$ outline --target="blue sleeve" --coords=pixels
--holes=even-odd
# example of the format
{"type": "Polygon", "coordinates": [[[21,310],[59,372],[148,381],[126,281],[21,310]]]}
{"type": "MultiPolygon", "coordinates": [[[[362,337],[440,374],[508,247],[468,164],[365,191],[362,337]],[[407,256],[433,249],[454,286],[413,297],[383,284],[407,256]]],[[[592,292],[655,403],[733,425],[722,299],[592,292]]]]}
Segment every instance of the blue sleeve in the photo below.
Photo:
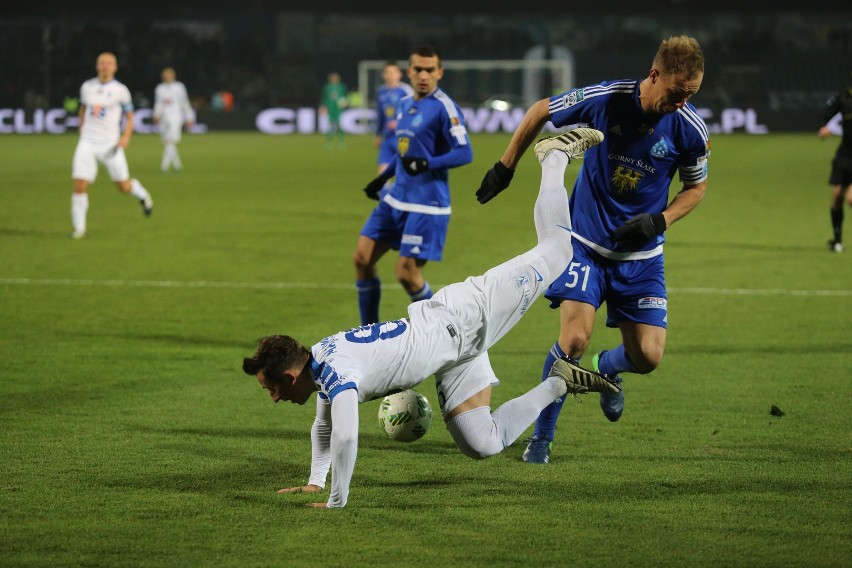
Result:
{"type": "Polygon", "coordinates": [[[429,168],[432,169],[456,167],[470,163],[473,158],[473,153],[461,110],[456,106],[456,116],[452,117],[447,114],[442,114],[441,123],[444,130],[442,134],[448,141],[451,149],[442,155],[434,156],[429,159],[429,168]]]}
{"type": "Polygon", "coordinates": [[[558,128],[567,125],[579,123],[593,123],[593,102],[586,98],[585,93],[586,88],[579,88],[551,97],[549,106],[550,112],[550,120],[554,126],[558,128]]]}
{"type": "Polygon", "coordinates": [[[473,153],[470,144],[455,147],[448,152],[439,156],[432,157],[429,161],[429,169],[436,169],[444,167],[449,168],[456,167],[470,163],[473,158],[473,153]]]}

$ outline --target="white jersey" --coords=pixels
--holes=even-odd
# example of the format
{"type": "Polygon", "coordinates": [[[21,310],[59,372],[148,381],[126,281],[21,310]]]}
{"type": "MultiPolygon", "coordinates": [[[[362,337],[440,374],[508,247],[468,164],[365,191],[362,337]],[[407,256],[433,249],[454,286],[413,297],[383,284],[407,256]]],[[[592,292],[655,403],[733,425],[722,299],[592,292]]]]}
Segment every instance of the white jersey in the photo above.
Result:
{"type": "Polygon", "coordinates": [[[112,80],[106,83],[101,83],[97,77],[82,83],[80,94],[80,103],[86,107],[80,132],[81,139],[100,145],[116,145],[121,135],[121,119],[123,114],[134,112],[130,91],[125,85],[116,80],[112,80]]]}
{"type": "Polygon", "coordinates": [[[355,389],[360,403],[414,387],[441,369],[453,365],[460,357],[457,326],[445,310],[434,309],[427,312],[409,309],[410,318],[359,327],[327,337],[312,347],[312,370],[320,395],[331,400],[345,390],[355,389]]]}
{"type": "Polygon", "coordinates": [[[155,118],[169,122],[183,123],[188,121],[195,122],[195,114],[190,104],[186,88],[182,82],[176,81],[160,83],[155,90],[155,102],[153,112],[155,118]]]}

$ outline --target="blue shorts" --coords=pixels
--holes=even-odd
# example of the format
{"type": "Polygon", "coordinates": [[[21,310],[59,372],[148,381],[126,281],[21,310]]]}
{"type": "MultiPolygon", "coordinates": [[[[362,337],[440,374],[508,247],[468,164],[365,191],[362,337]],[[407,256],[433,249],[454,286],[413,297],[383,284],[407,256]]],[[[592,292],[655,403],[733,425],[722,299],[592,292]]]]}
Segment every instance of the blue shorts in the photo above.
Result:
{"type": "Polygon", "coordinates": [[[556,309],[563,300],[571,300],[591,304],[597,310],[605,301],[607,305],[607,327],[618,327],[619,322],[633,322],[667,328],[667,297],[665,284],[663,255],[644,260],[624,261],[614,261],[601,256],[575,239],[572,243],[574,254],[571,262],[562,274],[553,282],[545,293],[545,297],[551,300],[551,307],[556,309]]]}
{"type": "Polygon", "coordinates": [[[368,218],[360,234],[369,238],[389,244],[392,249],[399,251],[400,256],[426,260],[441,260],[446,238],[450,215],[433,215],[403,211],[393,208],[382,200],[368,218]]]}
{"type": "Polygon", "coordinates": [[[379,147],[377,162],[377,164],[388,164],[392,161],[396,151],[396,138],[392,136],[390,137],[384,138],[379,147]]]}

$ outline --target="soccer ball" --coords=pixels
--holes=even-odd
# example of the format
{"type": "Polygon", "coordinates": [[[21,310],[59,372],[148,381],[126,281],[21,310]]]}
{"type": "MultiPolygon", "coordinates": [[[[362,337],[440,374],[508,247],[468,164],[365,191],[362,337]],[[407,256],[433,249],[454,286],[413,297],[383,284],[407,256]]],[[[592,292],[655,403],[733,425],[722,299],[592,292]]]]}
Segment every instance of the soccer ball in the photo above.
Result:
{"type": "Polygon", "coordinates": [[[408,390],[389,395],[384,398],[379,406],[378,417],[379,424],[390,439],[403,442],[410,442],[418,439],[425,435],[431,423],[432,411],[429,401],[421,394],[413,390],[408,390]]]}

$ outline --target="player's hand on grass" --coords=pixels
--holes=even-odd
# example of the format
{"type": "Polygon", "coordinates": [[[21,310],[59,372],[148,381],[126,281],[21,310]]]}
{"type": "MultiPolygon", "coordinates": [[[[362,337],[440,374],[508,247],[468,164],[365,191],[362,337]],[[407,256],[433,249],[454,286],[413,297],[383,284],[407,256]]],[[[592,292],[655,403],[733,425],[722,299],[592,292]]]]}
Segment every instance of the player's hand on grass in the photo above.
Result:
{"type": "Polygon", "coordinates": [[[514,170],[507,167],[499,161],[485,174],[480,187],[476,192],[476,196],[479,203],[483,204],[489,201],[499,193],[508,187],[514,175],[514,170]]]}
{"type": "Polygon", "coordinates": [[[635,216],[616,229],[613,234],[613,240],[631,250],[636,250],[654,237],[663,233],[666,229],[666,222],[664,217],[661,213],[651,214],[646,213],[635,216]]]}
{"type": "Polygon", "coordinates": [[[323,489],[319,486],[310,484],[311,485],[293,487],[280,489],[276,492],[279,494],[306,493],[320,492],[323,489]]]}
{"type": "Polygon", "coordinates": [[[387,178],[381,176],[372,180],[363,190],[368,198],[378,201],[379,199],[379,193],[384,186],[387,178]]]}
{"type": "Polygon", "coordinates": [[[409,175],[418,175],[428,170],[428,158],[402,157],[401,160],[404,168],[409,175]]]}

